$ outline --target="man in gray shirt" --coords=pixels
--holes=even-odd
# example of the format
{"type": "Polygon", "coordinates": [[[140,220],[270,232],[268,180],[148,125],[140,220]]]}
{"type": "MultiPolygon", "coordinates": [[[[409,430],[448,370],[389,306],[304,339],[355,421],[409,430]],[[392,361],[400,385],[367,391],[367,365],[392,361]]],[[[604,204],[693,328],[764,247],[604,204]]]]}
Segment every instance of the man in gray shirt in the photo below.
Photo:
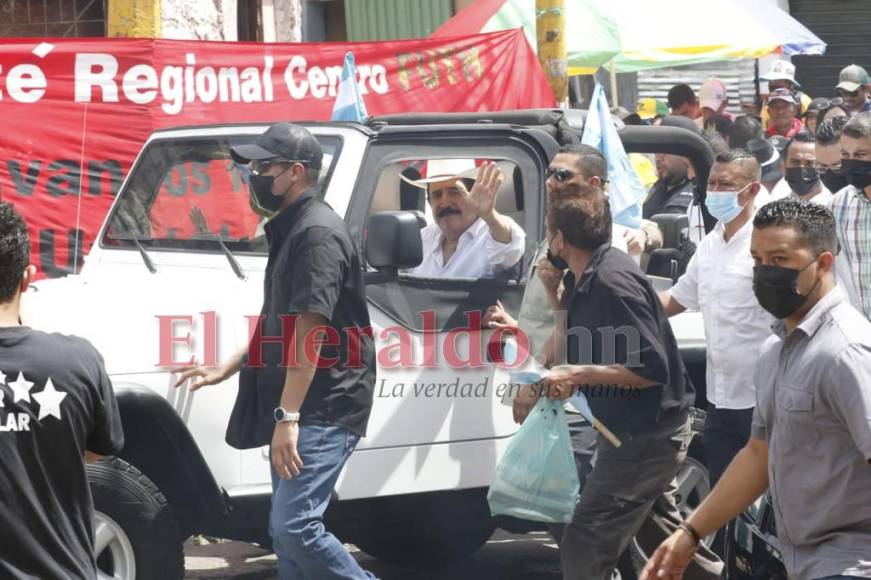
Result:
{"type": "Polygon", "coordinates": [[[710,534],[754,502],[770,486],[772,490],[783,559],[790,578],[805,580],[848,578],[871,578],[871,323],[847,301],[835,283],[834,264],[837,242],[833,217],[827,209],[816,204],[785,199],[764,205],[755,217],[751,248],[754,264],[754,291],[761,305],[780,321],[774,325],[775,334],[763,346],[755,374],[757,401],[750,442],[737,456],[711,494],[677,531],[659,547],[644,572],[643,578],[680,578],[697,545],[699,536],[710,534]]]}

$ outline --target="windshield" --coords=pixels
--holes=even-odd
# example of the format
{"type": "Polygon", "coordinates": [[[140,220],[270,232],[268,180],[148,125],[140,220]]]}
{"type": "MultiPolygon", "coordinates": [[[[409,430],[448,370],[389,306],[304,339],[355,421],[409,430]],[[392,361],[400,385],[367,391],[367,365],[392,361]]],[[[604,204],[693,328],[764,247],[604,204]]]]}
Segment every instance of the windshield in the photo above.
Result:
{"type": "MultiPolygon", "coordinates": [[[[253,141],[256,135],[221,138],[168,139],[155,141],[148,146],[121,193],[121,198],[114,208],[101,242],[104,247],[136,247],[136,241],[150,249],[189,251],[221,252],[220,239],[232,253],[266,254],[267,249],[263,225],[271,215],[258,212],[251,206],[248,182],[249,168],[232,160],[229,147],[253,141]]],[[[321,193],[326,189],[341,148],[341,138],[319,135],[324,154],[319,184],[321,193]]]]}

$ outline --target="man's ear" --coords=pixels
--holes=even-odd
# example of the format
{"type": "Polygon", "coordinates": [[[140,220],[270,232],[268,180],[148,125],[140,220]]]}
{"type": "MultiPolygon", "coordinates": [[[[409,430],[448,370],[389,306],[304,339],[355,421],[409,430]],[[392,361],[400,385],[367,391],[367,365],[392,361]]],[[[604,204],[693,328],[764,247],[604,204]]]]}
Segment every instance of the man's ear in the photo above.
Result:
{"type": "Polygon", "coordinates": [[[36,266],[31,264],[26,267],[22,275],[20,283],[20,291],[22,294],[26,291],[29,286],[33,281],[37,273],[36,266]]]}
{"type": "Polygon", "coordinates": [[[822,271],[827,272],[832,272],[834,268],[834,263],[835,257],[833,253],[829,252],[824,252],[818,257],[818,261],[819,267],[822,271]]]}
{"type": "Polygon", "coordinates": [[[602,185],[602,181],[600,177],[598,176],[593,176],[588,180],[588,184],[592,187],[597,189],[601,189],[602,185]]]}
{"type": "Polygon", "coordinates": [[[739,201],[740,205],[745,206],[748,204],[753,202],[761,189],[761,182],[755,181],[748,185],[747,190],[739,195],[739,201]],[[740,197],[744,197],[743,204],[741,201],[740,197]]]}

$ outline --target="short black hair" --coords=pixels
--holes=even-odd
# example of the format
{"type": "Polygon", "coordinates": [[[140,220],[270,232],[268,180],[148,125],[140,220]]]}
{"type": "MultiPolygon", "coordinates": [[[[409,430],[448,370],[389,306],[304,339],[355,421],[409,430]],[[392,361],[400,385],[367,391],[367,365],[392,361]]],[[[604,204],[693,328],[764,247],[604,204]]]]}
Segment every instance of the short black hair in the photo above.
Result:
{"type": "Polygon", "coordinates": [[[757,212],[754,218],[753,225],[755,229],[762,229],[772,227],[790,227],[797,233],[801,244],[816,255],[826,252],[837,253],[838,245],[834,219],[833,215],[825,206],[809,201],[801,201],[789,198],[783,198],[763,205],[757,212]]]}
{"type": "Polygon", "coordinates": [[[747,149],[747,143],[755,139],[763,139],[764,135],[762,125],[760,121],[753,117],[745,115],[737,118],[734,122],[730,130],[729,137],[729,144],[731,148],[743,149],[747,149]]]}
{"type": "Polygon", "coordinates": [[[842,134],[851,138],[858,139],[868,138],[871,137],[871,113],[866,112],[856,114],[851,117],[844,127],[842,134]]]}
{"type": "Polygon", "coordinates": [[[604,183],[608,180],[608,166],[607,161],[604,156],[597,148],[584,144],[568,144],[559,148],[558,153],[569,154],[576,156],[576,163],[583,177],[590,178],[596,176],[604,183]]]}
{"type": "Polygon", "coordinates": [[[815,137],[817,143],[825,147],[836,145],[840,140],[844,126],[845,126],[850,118],[841,116],[823,121],[818,125],[815,137]]]}
{"type": "Polygon", "coordinates": [[[826,108],[819,111],[817,115],[817,119],[822,119],[831,111],[835,109],[839,109],[845,114],[841,116],[849,117],[849,112],[844,105],[840,104],[830,104],[830,106],[826,108]]]}
{"type": "Polygon", "coordinates": [[[728,164],[737,163],[747,178],[757,182],[761,177],[761,167],[756,157],[748,151],[743,149],[731,149],[727,152],[719,155],[715,158],[715,163],[728,164]]]}
{"type": "Polygon", "coordinates": [[[785,161],[788,156],[789,149],[793,143],[807,143],[814,144],[816,141],[814,135],[807,131],[800,131],[787,141],[786,144],[780,154],[782,160],[785,161]]]}
{"type": "Polygon", "coordinates": [[[676,84],[668,92],[667,99],[667,103],[671,110],[675,110],[684,104],[696,104],[696,94],[688,84],[676,84]]]}
{"type": "Polygon", "coordinates": [[[705,129],[713,129],[725,138],[730,134],[733,122],[728,116],[717,114],[704,123],[705,129]]]}
{"type": "Polygon", "coordinates": [[[566,197],[552,200],[549,204],[547,215],[548,225],[551,235],[555,235],[558,230],[562,232],[566,242],[575,248],[592,251],[611,240],[612,220],[609,201],[605,195],[584,195],[586,196],[566,197]]]}
{"type": "Polygon", "coordinates": [[[30,258],[30,244],[25,221],[9,202],[0,202],[0,303],[10,302],[17,294],[24,270],[28,266],[30,258]]]}

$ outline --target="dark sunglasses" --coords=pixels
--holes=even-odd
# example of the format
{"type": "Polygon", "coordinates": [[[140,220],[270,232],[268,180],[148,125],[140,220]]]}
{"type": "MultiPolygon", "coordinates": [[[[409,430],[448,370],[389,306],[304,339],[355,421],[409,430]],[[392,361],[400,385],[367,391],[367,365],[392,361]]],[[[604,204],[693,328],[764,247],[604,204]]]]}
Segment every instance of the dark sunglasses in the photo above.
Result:
{"type": "Polygon", "coordinates": [[[855,98],[859,96],[861,91],[861,89],[854,91],[847,91],[843,89],[839,89],[838,91],[840,95],[844,98],[855,98]]]}
{"type": "Polygon", "coordinates": [[[577,173],[567,169],[560,168],[556,168],[548,167],[545,174],[547,179],[552,177],[558,182],[562,183],[567,181],[574,177],[577,173]]]}
{"type": "Polygon", "coordinates": [[[297,163],[305,165],[310,161],[294,160],[271,159],[273,160],[258,160],[250,162],[250,167],[254,173],[260,175],[264,174],[270,170],[272,166],[279,165],[288,165],[297,163]]]}

